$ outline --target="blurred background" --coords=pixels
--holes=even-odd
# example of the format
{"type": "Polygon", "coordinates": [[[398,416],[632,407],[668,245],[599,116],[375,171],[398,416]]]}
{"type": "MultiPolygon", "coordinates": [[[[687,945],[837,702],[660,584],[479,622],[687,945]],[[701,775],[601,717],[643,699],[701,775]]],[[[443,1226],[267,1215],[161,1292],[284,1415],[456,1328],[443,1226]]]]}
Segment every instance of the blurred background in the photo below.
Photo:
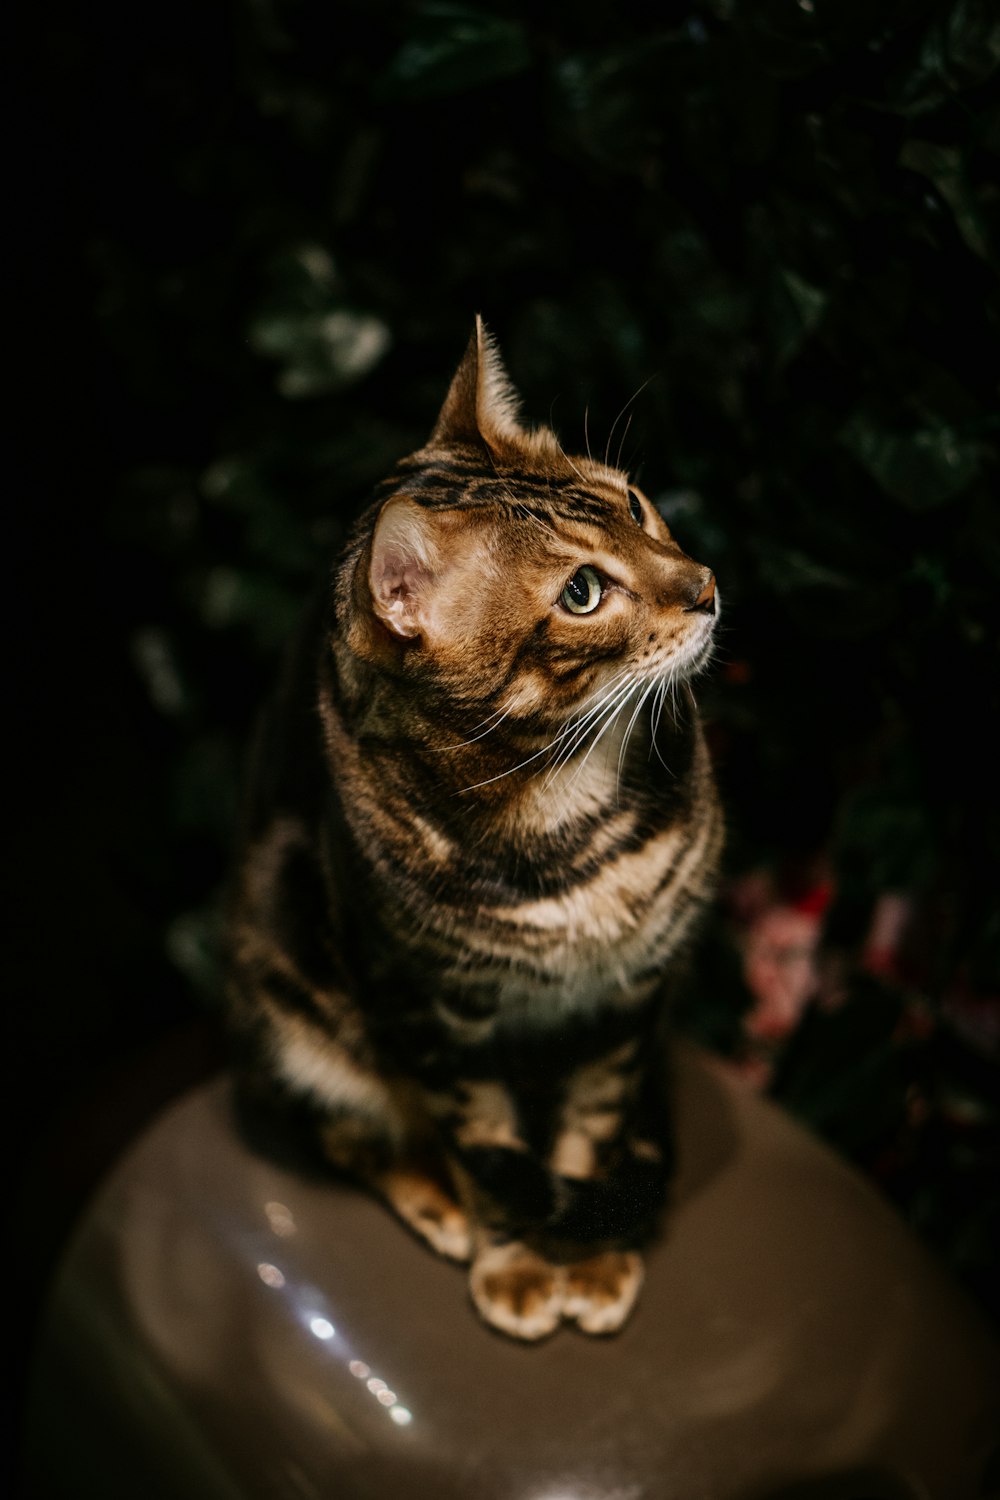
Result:
{"type": "Polygon", "coordinates": [[[162,1099],[219,1060],[215,937],[245,746],[287,632],[374,482],[426,436],[478,310],[497,333],[530,421],[553,423],[570,452],[589,442],[635,474],[693,555],[716,569],[724,604],[719,662],[700,690],[730,824],[726,879],[680,1005],[679,1022],[755,1089],[768,1090],[869,1174],[984,1305],[995,1313],[1000,1049],[997,754],[1000,421],[997,270],[999,29],[991,0],[664,0],[579,0],[579,4],[286,0],[81,7],[57,0],[24,14],[14,153],[25,191],[14,234],[29,253],[8,293],[27,333],[11,370],[29,401],[16,430],[27,457],[12,499],[15,702],[7,733],[27,754],[26,774],[8,783],[14,832],[13,1081],[33,1102],[17,1132],[24,1164],[17,1239],[35,1293],[97,1175],[162,1099]]]}

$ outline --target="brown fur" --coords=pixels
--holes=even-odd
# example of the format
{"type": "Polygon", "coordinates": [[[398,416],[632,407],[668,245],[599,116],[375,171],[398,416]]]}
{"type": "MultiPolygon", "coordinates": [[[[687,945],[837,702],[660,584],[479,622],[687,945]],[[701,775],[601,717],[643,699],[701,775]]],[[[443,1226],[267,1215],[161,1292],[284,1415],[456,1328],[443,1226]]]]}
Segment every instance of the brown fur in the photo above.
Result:
{"type": "Polygon", "coordinates": [[[234,1024],[251,1047],[256,1074],[313,1101],[329,1159],[363,1177],[440,1253],[472,1259],[471,1296],[487,1322],[519,1338],[542,1337],[563,1317],[594,1333],[613,1331],[629,1312],[642,1282],[638,1246],[652,1228],[669,1179],[671,1152],[660,1037],[665,980],[711,890],[722,827],[688,678],[708,660],[716,607],[713,575],[684,554],[651,504],[620,471],[563,452],[550,430],[524,431],[496,349],[479,322],[428,443],[385,480],[336,566],[328,609],[299,652],[262,732],[232,921],[230,1003],[234,1024]],[[565,602],[569,582],[591,603],[596,575],[601,597],[592,612],[574,613],[565,602]]]}

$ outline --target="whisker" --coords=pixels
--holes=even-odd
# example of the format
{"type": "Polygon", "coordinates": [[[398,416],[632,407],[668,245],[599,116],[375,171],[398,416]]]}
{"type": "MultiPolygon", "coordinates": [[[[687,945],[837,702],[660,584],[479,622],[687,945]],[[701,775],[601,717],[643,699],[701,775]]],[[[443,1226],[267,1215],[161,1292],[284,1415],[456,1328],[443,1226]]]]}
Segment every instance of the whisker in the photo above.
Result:
{"type": "Polygon", "coordinates": [[[573,462],[573,461],[560,444],[560,450],[563,457],[584,486],[588,487],[590,482],[573,462]]]}
{"type": "Polygon", "coordinates": [[[555,535],[555,528],[541,517],[533,513],[531,509],[522,502],[517,500],[514,494],[509,489],[505,491],[506,497],[511,503],[513,509],[520,519],[531,521],[547,535],[555,535]]]}
{"type": "Polygon", "coordinates": [[[624,691],[623,684],[632,680],[634,675],[631,669],[622,669],[606,686],[600,695],[588,701],[587,711],[575,717],[567,727],[571,742],[571,747],[577,743],[581,735],[585,736],[594,719],[600,717],[605,706],[624,691]]]}
{"type": "Polygon", "coordinates": [[[586,738],[593,725],[601,716],[605,707],[616,694],[610,693],[593,706],[582,718],[575,719],[565,727],[560,736],[561,743],[550,772],[549,781],[564,764],[568,761],[586,738]]]}
{"type": "Polygon", "coordinates": [[[649,683],[641,697],[633,713],[626,730],[619,753],[616,780],[616,800],[620,800],[620,783],[622,769],[632,731],[650,694],[656,687],[655,679],[649,683]]]}
{"type": "Polygon", "coordinates": [[[582,761],[569,784],[571,788],[579,778],[594,750],[618,715],[625,707],[630,696],[642,683],[634,680],[630,683],[622,698],[614,704],[605,716],[603,725],[595,736],[582,761]]]}
{"type": "Polygon", "coordinates": [[[655,737],[661,711],[665,686],[665,681],[661,679],[657,687],[651,710],[651,730],[650,747],[647,758],[651,759],[655,746],[655,737]]]}
{"type": "Polygon", "coordinates": [[[512,774],[535,761],[550,751],[558,740],[558,735],[553,740],[531,755],[516,765],[494,776],[461,789],[453,795],[460,795],[493,783],[512,774]]]}
{"type": "MultiPolygon", "coordinates": [[[[581,729],[583,721],[578,717],[562,726],[556,735],[545,746],[520,762],[495,776],[461,789],[457,795],[488,785],[525,767],[557,747],[559,756],[565,758],[566,744],[561,743],[581,729]]],[[[592,699],[587,701],[585,719],[590,720],[601,713],[609,699],[622,697],[623,703],[632,686],[623,692],[620,686],[621,679],[629,674],[625,668],[608,684],[597,690],[594,696],[601,695],[599,700],[595,705],[592,699]]],[[[492,729],[487,729],[484,734],[476,738],[484,738],[492,729]]],[[[575,746],[571,743],[568,754],[572,754],[575,746]]],[[[552,770],[556,770],[559,763],[558,759],[552,770]]],[[[588,730],[583,726],[583,738],[588,730]]],[[[492,728],[499,727],[499,720],[492,728]]]]}
{"type": "Polygon", "coordinates": [[[586,737],[595,719],[599,718],[606,704],[619,693],[622,680],[630,675],[629,669],[624,669],[606,687],[598,701],[589,700],[586,712],[573,718],[564,728],[562,733],[566,738],[566,742],[560,749],[552,768],[549,780],[572,755],[586,737]]]}
{"type": "MultiPolygon", "coordinates": [[[[482,733],[475,734],[465,741],[440,747],[439,753],[445,753],[469,746],[485,738],[499,727],[503,720],[509,716],[511,709],[496,711],[499,715],[496,722],[482,730],[482,733]]],[[[489,721],[483,720],[482,725],[489,721]]],[[[489,717],[496,717],[495,713],[489,717]]],[[[480,724],[475,727],[480,728],[480,724]]]]}
{"type": "MultiPolygon", "coordinates": [[[[610,430],[606,447],[604,463],[607,468],[610,449],[610,445],[613,440],[614,433],[621,418],[632,404],[653,379],[655,375],[650,375],[637,389],[620,410],[614,421],[610,430]]],[[[619,449],[619,458],[621,451],[621,443],[619,449]]]]}
{"type": "Polygon", "coordinates": [[[616,457],[616,468],[620,468],[621,455],[624,444],[627,438],[631,423],[633,414],[630,413],[622,433],[616,457]]]}
{"type": "Polygon", "coordinates": [[[658,701],[654,710],[651,737],[651,748],[656,754],[662,766],[669,774],[673,774],[664,759],[658,745],[656,737],[667,693],[671,689],[672,674],[668,674],[661,682],[657,697],[658,701]]]}

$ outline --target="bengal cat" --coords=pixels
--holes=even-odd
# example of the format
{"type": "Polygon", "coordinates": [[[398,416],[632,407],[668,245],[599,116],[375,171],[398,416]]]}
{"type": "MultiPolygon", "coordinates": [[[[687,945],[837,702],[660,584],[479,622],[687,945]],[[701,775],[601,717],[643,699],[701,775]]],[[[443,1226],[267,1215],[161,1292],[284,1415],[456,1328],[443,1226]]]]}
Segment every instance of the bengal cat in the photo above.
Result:
{"type": "Polygon", "coordinates": [[[230,924],[229,1009],[258,1083],[312,1103],[328,1160],[365,1181],[440,1254],[471,1263],[470,1295],[487,1324],[523,1340],[541,1339],[565,1319],[596,1335],[620,1328],[641,1289],[641,1246],[654,1229],[671,1173],[672,1141],[661,1037],[664,987],[711,889],[723,838],[719,809],[689,680],[709,659],[718,606],[713,573],[686,556],[651,503],[625,474],[589,457],[567,457],[550,429],[525,430],[495,344],[479,320],[429,441],[383,481],[334,568],[328,597],[266,716],[255,755],[245,843],[230,924]]]}

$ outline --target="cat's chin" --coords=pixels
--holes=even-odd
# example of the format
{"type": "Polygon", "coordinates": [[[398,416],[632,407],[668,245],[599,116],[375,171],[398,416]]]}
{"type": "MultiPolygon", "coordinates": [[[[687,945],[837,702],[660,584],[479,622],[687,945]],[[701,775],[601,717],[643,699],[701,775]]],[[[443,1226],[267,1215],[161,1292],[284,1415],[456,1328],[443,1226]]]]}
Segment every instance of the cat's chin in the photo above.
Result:
{"type": "Polygon", "coordinates": [[[698,645],[694,659],[685,669],[685,677],[689,680],[708,668],[714,656],[714,636],[710,634],[698,645]]]}
{"type": "Polygon", "coordinates": [[[667,662],[661,673],[668,676],[674,681],[689,681],[698,675],[708,667],[714,655],[714,620],[706,629],[699,631],[696,639],[684,643],[680,651],[667,662]]]}

